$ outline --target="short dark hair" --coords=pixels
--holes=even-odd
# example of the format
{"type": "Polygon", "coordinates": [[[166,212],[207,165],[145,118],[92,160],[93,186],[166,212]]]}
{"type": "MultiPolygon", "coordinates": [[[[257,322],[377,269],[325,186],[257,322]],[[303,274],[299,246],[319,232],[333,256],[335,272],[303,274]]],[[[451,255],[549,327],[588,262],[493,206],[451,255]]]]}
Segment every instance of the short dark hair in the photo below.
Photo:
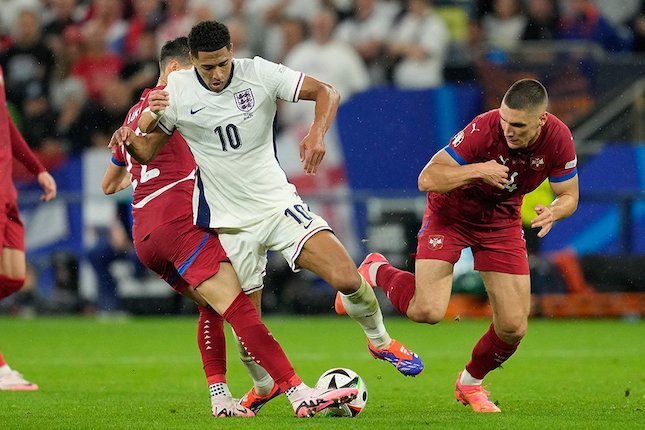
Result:
{"type": "Polygon", "coordinates": [[[195,58],[199,52],[212,52],[217,51],[225,47],[230,48],[231,44],[230,34],[228,28],[223,23],[215,21],[203,21],[193,26],[188,36],[188,43],[190,48],[190,52],[195,58]]]}
{"type": "Polygon", "coordinates": [[[532,79],[521,79],[523,80],[516,81],[507,91],[503,98],[503,103],[511,109],[520,110],[526,110],[548,105],[548,95],[546,89],[539,81],[532,79]]]}
{"type": "Polygon", "coordinates": [[[172,60],[176,60],[183,65],[189,64],[191,62],[189,52],[188,37],[179,37],[175,39],[168,41],[162,46],[159,59],[161,70],[165,69],[166,65],[172,60]]]}

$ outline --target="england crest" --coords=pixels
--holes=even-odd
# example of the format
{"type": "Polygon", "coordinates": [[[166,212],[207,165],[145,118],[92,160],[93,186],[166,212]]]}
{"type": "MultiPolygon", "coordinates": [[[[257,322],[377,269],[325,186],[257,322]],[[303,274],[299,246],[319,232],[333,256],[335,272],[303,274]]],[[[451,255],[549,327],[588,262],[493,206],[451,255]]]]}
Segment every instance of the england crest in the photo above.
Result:
{"type": "Polygon", "coordinates": [[[429,237],[428,244],[430,249],[433,250],[439,250],[443,248],[444,240],[444,236],[442,235],[433,235],[429,237]]]}
{"type": "Polygon", "coordinates": [[[255,102],[253,94],[251,89],[247,87],[247,89],[234,93],[234,98],[237,106],[241,111],[246,112],[251,111],[254,106],[255,102]]]}
{"type": "Polygon", "coordinates": [[[531,157],[530,161],[530,165],[533,170],[539,170],[537,171],[544,169],[545,166],[544,157],[540,156],[538,157],[531,157]]]}

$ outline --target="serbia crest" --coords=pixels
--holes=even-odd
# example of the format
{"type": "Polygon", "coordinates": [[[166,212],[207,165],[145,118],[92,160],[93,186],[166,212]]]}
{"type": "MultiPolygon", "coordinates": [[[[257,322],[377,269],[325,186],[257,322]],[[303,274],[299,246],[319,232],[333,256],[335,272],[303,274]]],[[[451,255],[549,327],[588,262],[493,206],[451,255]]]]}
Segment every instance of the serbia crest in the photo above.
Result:
{"type": "Polygon", "coordinates": [[[444,242],[444,235],[433,235],[429,237],[428,241],[428,245],[431,250],[439,250],[443,248],[444,242]]]}

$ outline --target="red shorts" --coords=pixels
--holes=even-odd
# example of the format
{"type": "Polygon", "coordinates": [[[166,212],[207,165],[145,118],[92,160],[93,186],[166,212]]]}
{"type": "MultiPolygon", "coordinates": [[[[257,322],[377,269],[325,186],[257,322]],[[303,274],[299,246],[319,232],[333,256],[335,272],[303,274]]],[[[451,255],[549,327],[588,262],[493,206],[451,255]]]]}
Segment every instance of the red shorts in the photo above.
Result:
{"type": "Polygon", "coordinates": [[[480,271],[487,271],[523,275],[529,275],[528,256],[523,231],[519,219],[517,225],[510,223],[507,227],[493,228],[483,225],[476,225],[448,219],[437,215],[426,208],[421,229],[418,235],[418,241],[416,259],[434,259],[446,261],[453,264],[457,262],[463,248],[470,247],[474,257],[474,269],[480,271]]]}
{"type": "Polygon", "coordinates": [[[20,218],[17,203],[13,201],[4,204],[0,213],[0,248],[5,247],[25,251],[24,236],[24,227],[20,218]]]}
{"type": "Polygon", "coordinates": [[[229,261],[216,233],[193,225],[191,215],[158,227],[139,241],[135,234],[135,250],[141,262],[156,273],[177,291],[182,294],[189,286],[195,287],[219,272],[220,263],[229,261]]]}

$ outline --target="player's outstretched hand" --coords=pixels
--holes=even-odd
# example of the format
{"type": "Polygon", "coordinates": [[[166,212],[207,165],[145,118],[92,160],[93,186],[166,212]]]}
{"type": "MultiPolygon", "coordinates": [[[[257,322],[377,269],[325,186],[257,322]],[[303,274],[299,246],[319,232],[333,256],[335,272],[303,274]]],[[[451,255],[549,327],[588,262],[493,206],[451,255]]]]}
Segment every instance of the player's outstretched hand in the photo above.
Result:
{"type": "Polygon", "coordinates": [[[109,143],[108,148],[112,149],[116,146],[121,146],[130,144],[129,140],[134,131],[128,127],[123,126],[125,127],[121,127],[114,132],[109,143]]]}
{"type": "Polygon", "coordinates": [[[322,134],[310,131],[300,144],[300,160],[303,164],[304,170],[307,175],[315,175],[319,166],[323,159],[326,151],[325,148],[322,134]]]}
{"type": "Polygon", "coordinates": [[[38,174],[37,179],[39,184],[44,191],[40,198],[41,201],[49,201],[55,198],[57,194],[57,187],[56,183],[54,179],[48,172],[45,171],[38,174]]]}
{"type": "Polygon", "coordinates": [[[493,186],[497,188],[503,189],[508,182],[508,173],[509,169],[506,165],[501,164],[494,160],[490,160],[486,162],[481,164],[480,168],[481,180],[487,184],[493,186]]]}
{"type": "Polygon", "coordinates": [[[538,205],[534,208],[538,216],[531,221],[531,228],[540,228],[540,230],[537,234],[538,238],[542,238],[548,234],[552,227],[555,221],[554,217],[553,212],[550,208],[543,205],[538,205]]]}

